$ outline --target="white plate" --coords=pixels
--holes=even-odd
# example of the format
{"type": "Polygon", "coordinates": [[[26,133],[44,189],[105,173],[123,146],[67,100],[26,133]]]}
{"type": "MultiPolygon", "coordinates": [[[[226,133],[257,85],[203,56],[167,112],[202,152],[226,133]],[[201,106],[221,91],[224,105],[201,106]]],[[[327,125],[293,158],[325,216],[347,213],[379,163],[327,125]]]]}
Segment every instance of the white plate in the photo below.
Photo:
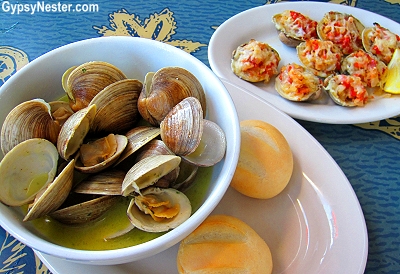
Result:
{"type": "MultiPolygon", "coordinates": [[[[240,120],[251,119],[259,119],[270,123],[276,127],[284,134],[292,149],[294,157],[294,169],[292,177],[286,189],[276,197],[268,200],[258,200],[246,197],[230,188],[212,214],[226,214],[236,216],[254,228],[265,240],[272,250],[274,265],[274,273],[294,273],[298,274],[327,273],[364,273],[368,250],[367,230],[363,214],[356,196],[349,182],[339,167],[327,152],[310,134],[291,118],[267,103],[254,96],[249,92],[224,81],[236,105],[240,120]]],[[[150,258],[123,265],[107,266],[79,265],[55,258],[41,253],[36,253],[54,274],[63,273],[85,274],[92,273],[176,273],[176,256],[178,244],[171,248],[150,258]]]]}
{"type": "Polygon", "coordinates": [[[231,54],[237,47],[253,38],[268,43],[279,52],[281,59],[280,66],[292,62],[300,63],[297,57],[295,48],[290,48],[284,45],[279,41],[276,29],[272,22],[272,16],[285,10],[289,9],[301,12],[315,20],[320,20],[327,11],[338,11],[351,14],[357,18],[367,27],[376,22],[393,31],[398,31],[400,27],[396,22],[376,14],[363,10],[343,5],[317,2],[289,2],[266,5],[248,10],[238,14],[229,19],[219,26],[211,38],[208,50],[208,57],[211,68],[218,76],[247,89],[291,116],[299,119],[316,122],[338,124],[349,124],[375,121],[395,116],[400,114],[400,96],[396,95],[389,98],[376,97],[364,107],[350,108],[338,106],[326,95],[320,100],[313,103],[306,103],[292,102],[280,97],[274,88],[274,80],[267,84],[261,83],[253,84],[240,79],[232,73],[230,66],[231,54]]]}

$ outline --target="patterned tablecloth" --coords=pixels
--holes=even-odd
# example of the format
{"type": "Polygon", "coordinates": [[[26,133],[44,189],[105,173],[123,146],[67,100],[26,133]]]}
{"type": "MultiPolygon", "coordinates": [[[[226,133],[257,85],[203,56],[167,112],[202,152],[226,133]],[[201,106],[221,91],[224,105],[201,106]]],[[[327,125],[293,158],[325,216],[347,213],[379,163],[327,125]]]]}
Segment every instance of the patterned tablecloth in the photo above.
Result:
{"type": "MultiPolygon", "coordinates": [[[[240,12],[257,6],[274,4],[275,0],[265,2],[260,0],[234,1],[230,0],[222,1],[203,0],[199,1],[160,0],[156,1],[105,1],[101,0],[81,2],[73,1],[68,2],[26,0],[18,1],[12,0],[8,1],[0,0],[0,86],[9,79],[18,69],[39,56],[53,49],[72,42],[89,38],[102,36],[121,35],[145,37],[169,43],[190,53],[208,65],[207,54],[209,40],[216,28],[226,20],[240,12]],[[48,4],[61,7],[73,7],[69,9],[50,12],[28,10],[27,4],[48,4]],[[23,7],[19,11],[15,7],[23,7]]],[[[317,139],[332,156],[343,170],[354,189],[362,207],[367,224],[369,244],[369,252],[366,273],[400,273],[400,151],[400,117],[392,117],[385,120],[355,125],[331,125],[302,121],[297,121],[303,126],[317,139]]],[[[30,248],[19,242],[0,227],[0,273],[48,273],[46,266],[38,259],[30,248]]],[[[334,3],[356,7],[375,12],[400,23],[400,0],[333,0],[334,3]]],[[[400,28],[394,31],[400,34],[400,28]]]]}

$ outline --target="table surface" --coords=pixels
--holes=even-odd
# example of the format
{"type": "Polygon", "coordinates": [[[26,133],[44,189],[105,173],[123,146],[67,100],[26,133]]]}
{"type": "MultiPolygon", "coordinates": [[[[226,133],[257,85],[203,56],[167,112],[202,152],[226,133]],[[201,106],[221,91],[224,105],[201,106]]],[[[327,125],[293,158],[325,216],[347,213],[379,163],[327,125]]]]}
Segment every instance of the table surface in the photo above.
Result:
{"type": "MultiPolygon", "coordinates": [[[[216,28],[226,20],[240,12],[258,6],[275,4],[275,0],[267,1],[190,1],[166,0],[151,1],[102,1],[70,2],[73,8],[78,4],[96,4],[99,11],[89,12],[33,12],[25,10],[18,14],[10,8],[16,4],[34,4],[39,3],[33,0],[15,1],[1,1],[0,20],[0,86],[9,79],[17,70],[28,62],[53,49],[72,42],[94,37],[114,35],[128,35],[150,38],[173,44],[187,51],[208,65],[207,52],[209,40],[216,28]],[[164,24],[158,30],[152,20],[156,21],[169,20],[170,25],[164,24]],[[3,59],[13,57],[13,66],[8,66],[3,59]],[[124,18],[128,18],[125,24],[121,24],[124,18]]],[[[400,178],[400,116],[379,121],[354,125],[337,125],[298,121],[301,125],[313,135],[332,156],[346,175],[355,191],[364,213],[368,231],[369,251],[365,273],[400,273],[400,187],[398,182],[400,178]]],[[[0,227],[0,273],[50,273],[45,265],[38,259],[30,248],[19,242],[0,227]]],[[[374,12],[400,23],[400,0],[334,0],[333,3],[352,6],[374,12]]],[[[45,1],[40,3],[57,5],[57,1],[45,1]]],[[[400,29],[392,30],[400,35],[400,29]]],[[[81,5],[82,8],[90,7],[81,5]]]]}

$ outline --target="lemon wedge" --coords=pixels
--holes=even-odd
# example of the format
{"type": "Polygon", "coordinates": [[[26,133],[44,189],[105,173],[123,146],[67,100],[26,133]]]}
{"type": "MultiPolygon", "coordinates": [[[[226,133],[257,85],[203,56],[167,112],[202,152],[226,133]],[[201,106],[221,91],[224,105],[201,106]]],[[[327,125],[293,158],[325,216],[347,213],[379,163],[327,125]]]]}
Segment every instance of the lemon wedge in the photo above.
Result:
{"type": "Polygon", "coordinates": [[[394,53],[391,60],[388,65],[388,68],[385,81],[383,90],[386,92],[394,94],[400,94],[400,49],[398,48],[397,48],[394,53]]]}

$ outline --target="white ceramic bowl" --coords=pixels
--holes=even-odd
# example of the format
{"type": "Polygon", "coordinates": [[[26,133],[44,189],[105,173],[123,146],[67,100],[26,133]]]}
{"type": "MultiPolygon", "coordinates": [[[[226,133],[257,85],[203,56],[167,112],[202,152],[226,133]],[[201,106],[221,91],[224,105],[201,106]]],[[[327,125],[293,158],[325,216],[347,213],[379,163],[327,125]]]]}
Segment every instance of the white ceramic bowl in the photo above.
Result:
{"type": "Polygon", "coordinates": [[[103,251],[86,251],[67,248],[51,243],[42,238],[30,222],[22,223],[23,217],[19,210],[0,204],[0,225],[17,239],[35,250],[71,261],[88,264],[108,265],[124,263],[142,259],[160,252],[176,244],[196,228],[212,211],[222,198],[228,187],[236,167],[240,146],[240,135],[238,118],[233,102],[226,88],[210,69],[200,61],[186,52],[172,46],[163,43],[141,38],[123,37],[101,37],[77,42],[56,49],[34,60],[24,67],[9,79],[0,89],[0,124],[2,124],[8,112],[15,106],[24,101],[35,98],[42,98],[50,101],[58,98],[64,94],[61,85],[61,77],[65,70],[74,65],[78,65],[87,61],[100,60],[109,62],[120,68],[128,77],[143,80],[146,73],[167,66],[179,66],[185,68],[191,72],[199,79],[206,93],[208,113],[208,119],[213,120],[225,131],[227,142],[226,154],[223,160],[215,166],[213,170],[212,181],[202,205],[188,220],[178,227],[155,239],[145,243],[122,249],[103,251]]]}

